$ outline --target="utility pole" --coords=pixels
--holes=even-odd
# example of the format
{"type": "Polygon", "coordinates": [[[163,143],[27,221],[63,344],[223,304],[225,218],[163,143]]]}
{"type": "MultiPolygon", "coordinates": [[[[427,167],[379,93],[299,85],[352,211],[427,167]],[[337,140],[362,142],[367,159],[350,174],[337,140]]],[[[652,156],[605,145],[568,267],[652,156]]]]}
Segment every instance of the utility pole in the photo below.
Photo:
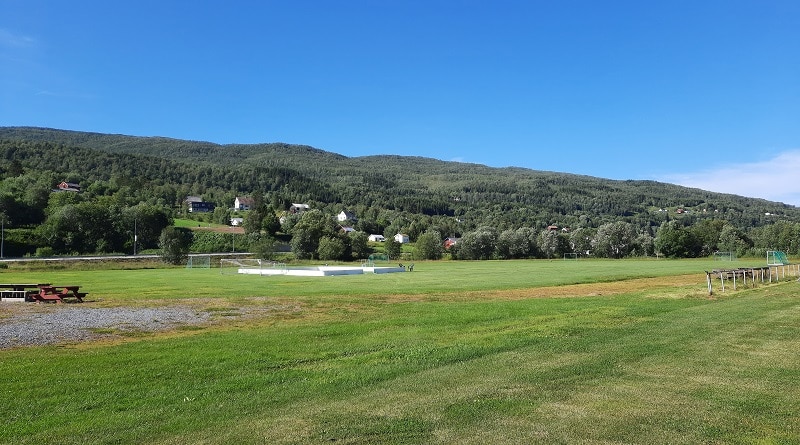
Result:
{"type": "Polygon", "coordinates": [[[137,221],[138,220],[134,219],[134,234],[133,251],[133,255],[136,256],[137,252],[137,245],[136,247],[138,237],[137,230],[137,221]]]}
{"type": "Polygon", "coordinates": [[[0,212],[0,258],[4,258],[4,234],[5,228],[4,230],[5,223],[7,219],[7,214],[4,212],[0,212]]]}

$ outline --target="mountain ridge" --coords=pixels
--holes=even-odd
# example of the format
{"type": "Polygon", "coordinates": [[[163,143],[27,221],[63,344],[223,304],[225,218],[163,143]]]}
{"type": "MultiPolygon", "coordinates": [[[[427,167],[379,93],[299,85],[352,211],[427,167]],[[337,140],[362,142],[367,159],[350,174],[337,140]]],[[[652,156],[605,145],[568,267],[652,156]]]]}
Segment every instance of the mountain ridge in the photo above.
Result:
{"type": "MultiPolygon", "coordinates": [[[[193,185],[192,193],[205,194],[223,203],[233,195],[258,192],[280,195],[280,202],[307,200],[316,202],[318,207],[381,208],[393,211],[457,217],[471,228],[486,225],[500,227],[561,225],[597,227],[606,221],[625,220],[650,229],[671,218],[723,217],[742,228],[768,224],[777,217],[800,222],[800,209],[787,204],[729,194],[713,192],[650,180],[621,180],[569,173],[544,171],[515,166],[497,167],[425,157],[387,154],[350,157],[305,145],[281,143],[231,144],[184,140],[160,136],[132,136],[35,127],[0,127],[0,140],[8,144],[54,144],[91,150],[82,155],[92,157],[92,153],[105,153],[122,163],[129,156],[145,156],[153,162],[168,160],[187,173],[171,176],[169,180],[193,185]]],[[[106,179],[103,173],[84,170],[77,161],[57,173],[106,179]]],[[[141,181],[157,181],[157,171],[141,181]]]]}

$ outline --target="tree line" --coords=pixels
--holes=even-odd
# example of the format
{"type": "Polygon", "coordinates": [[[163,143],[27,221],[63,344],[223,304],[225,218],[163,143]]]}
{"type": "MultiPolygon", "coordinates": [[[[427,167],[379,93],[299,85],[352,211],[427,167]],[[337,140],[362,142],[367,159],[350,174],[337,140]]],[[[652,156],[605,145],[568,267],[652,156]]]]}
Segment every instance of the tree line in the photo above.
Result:
{"type": "MultiPolygon", "coordinates": [[[[242,245],[263,246],[262,236],[291,243],[298,256],[356,258],[362,254],[361,234],[384,234],[389,240],[397,233],[407,233],[418,246],[440,244],[445,237],[461,238],[456,249],[445,253],[461,259],[557,257],[565,253],[588,252],[594,256],[617,257],[658,254],[680,257],[706,256],[718,249],[752,255],[763,249],[797,252],[796,224],[800,221],[800,209],[782,204],[647,181],[615,181],[576,175],[511,168],[502,169],[416,157],[380,156],[349,158],[309,147],[285,144],[219,145],[210,143],[40,129],[0,127],[0,217],[7,232],[8,254],[67,253],[132,252],[134,233],[142,225],[138,240],[141,249],[158,247],[160,233],[176,216],[226,224],[236,212],[230,208],[236,196],[257,196],[260,203],[255,210],[243,214],[248,235],[241,240],[242,245]],[[294,202],[306,203],[329,219],[344,208],[355,212],[359,220],[345,223],[355,230],[356,243],[334,222],[312,237],[300,232],[310,224],[287,212],[294,202]],[[188,216],[183,200],[191,194],[218,205],[213,213],[188,216]],[[52,192],[61,180],[81,184],[81,193],[52,192]]],[[[196,233],[197,248],[205,250],[216,243],[196,233]]]]}

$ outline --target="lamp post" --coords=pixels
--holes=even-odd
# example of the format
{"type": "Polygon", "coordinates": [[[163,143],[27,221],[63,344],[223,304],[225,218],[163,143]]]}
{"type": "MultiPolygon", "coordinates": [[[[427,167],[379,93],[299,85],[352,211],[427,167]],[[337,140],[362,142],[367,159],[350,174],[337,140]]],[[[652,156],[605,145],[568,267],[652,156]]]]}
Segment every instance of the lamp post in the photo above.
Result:
{"type": "Polygon", "coordinates": [[[133,255],[136,256],[137,252],[137,242],[138,238],[137,231],[137,221],[138,220],[134,219],[134,231],[133,250],[133,255]]]}

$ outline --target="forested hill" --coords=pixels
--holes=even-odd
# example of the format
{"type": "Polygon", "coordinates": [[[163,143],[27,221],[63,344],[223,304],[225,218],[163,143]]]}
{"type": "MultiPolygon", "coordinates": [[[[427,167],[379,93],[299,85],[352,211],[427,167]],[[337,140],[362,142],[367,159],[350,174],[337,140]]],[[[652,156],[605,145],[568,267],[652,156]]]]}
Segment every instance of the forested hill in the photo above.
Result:
{"type": "Polygon", "coordinates": [[[759,227],[779,219],[800,222],[800,209],[784,204],[649,181],[620,181],[563,173],[547,172],[518,168],[493,168],[481,165],[405,156],[382,156],[348,157],[307,146],[278,143],[223,145],[158,137],[140,137],[25,127],[0,127],[0,148],[7,172],[10,161],[24,169],[52,172],[59,180],[77,181],[86,188],[96,181],[123,182],[137,188],[170,188],[171,196],[159,198],[168,201],[181,199],[183,193],[201,196],[220,205],[230,206],[234,196],[261,193],[279,210],[292,202],[310,202],[316,207],[337,212],[346,207],[360,212],[386,210],[399,214],[453,217],[465,232],[486,224],[501,229],[525,226],[597,227],[607,222],[626,221],[643,228],[654,228],[667,219],[684,218],[689,222],[703,218],[721,218],[741,228],[759,227]]]}

